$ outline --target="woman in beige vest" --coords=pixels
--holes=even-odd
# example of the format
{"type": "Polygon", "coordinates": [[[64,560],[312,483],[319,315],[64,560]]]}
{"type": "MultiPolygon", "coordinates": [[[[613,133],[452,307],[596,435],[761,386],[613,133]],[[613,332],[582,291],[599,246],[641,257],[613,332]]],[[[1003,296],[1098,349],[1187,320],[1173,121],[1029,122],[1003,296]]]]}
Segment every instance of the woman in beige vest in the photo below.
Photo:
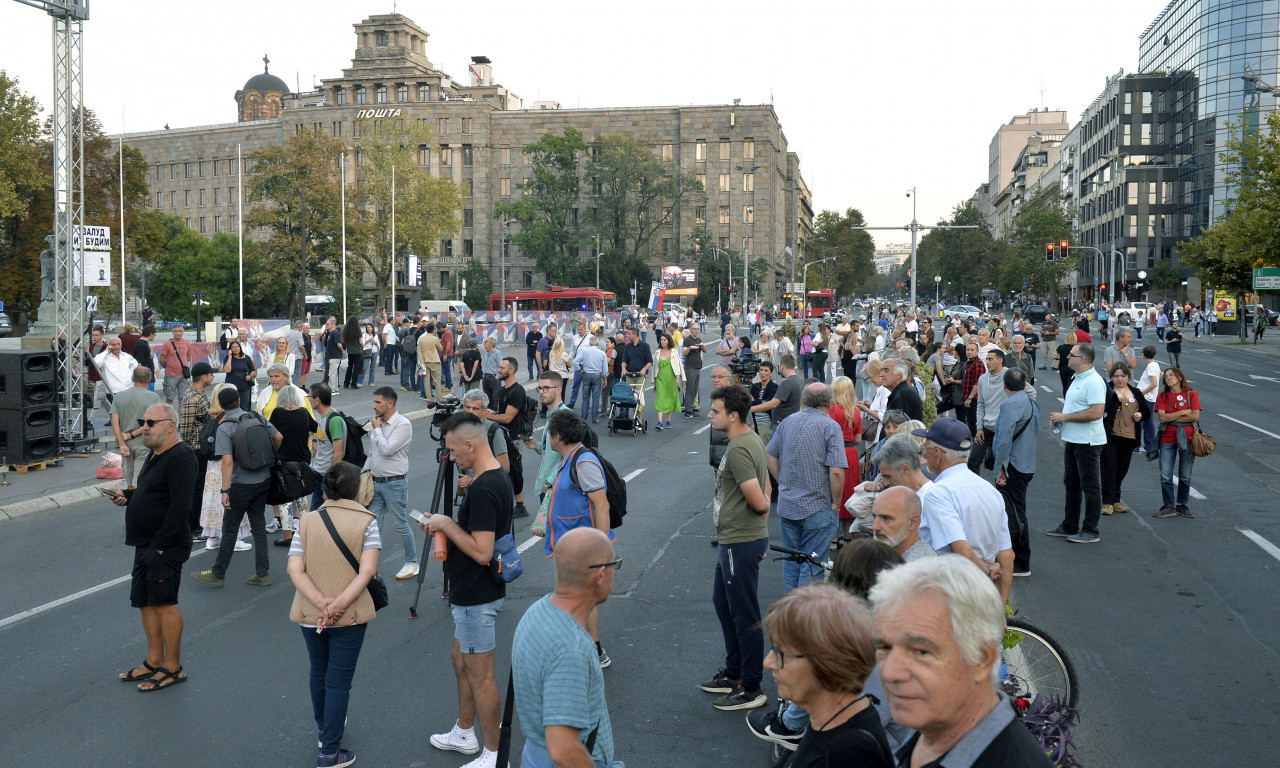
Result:
{"type": "Polygon", "coordinates": [[[377,570],[381,541],[376,517],[356,501],[360,484],[360,468],[346,462],[336,462],[324,476],[325,503],[317,513],[303,515],[291,544],[287,571],[297,591],[290,611],[290,620],[301,625],[311,662],[310,689],[320,746],[317,765],[338,768],[353,764],[355,755],[340,748],[346,717],[351,683],[364,638],[366,624],[375,618],[375,608],[366,588],[377,570]],[[343,555],[321,516],[327,514],[347,548],[359,561],[358,573],[343,555]]]}

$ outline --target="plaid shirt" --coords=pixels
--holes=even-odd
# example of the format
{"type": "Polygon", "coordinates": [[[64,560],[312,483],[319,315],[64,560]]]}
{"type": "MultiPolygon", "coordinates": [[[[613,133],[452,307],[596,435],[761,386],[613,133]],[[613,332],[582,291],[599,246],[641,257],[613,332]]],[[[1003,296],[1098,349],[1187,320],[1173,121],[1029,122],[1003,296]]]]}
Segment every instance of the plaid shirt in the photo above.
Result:
{"type": "Polygon", "coordinates": [[[987,372],[985,364],[980,358],[967,361],[962,386],[962,399],[968,399],[973,392],[979,381],[980,377],[987,372]]]}
{"type": "Polygon", "coordinates": [[[210,410],[210,402],[208,397],[193,386],[188,389],[179,407],[179,437],[192,448],[196,448],[202,421],[200,417],[207,417],[210,410]]]}

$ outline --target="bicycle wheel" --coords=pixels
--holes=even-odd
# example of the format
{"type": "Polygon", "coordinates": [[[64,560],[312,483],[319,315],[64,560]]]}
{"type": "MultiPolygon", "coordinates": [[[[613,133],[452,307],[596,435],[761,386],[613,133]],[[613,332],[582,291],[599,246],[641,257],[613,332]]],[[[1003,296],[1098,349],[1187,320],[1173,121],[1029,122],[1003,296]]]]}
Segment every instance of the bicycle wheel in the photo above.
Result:
{"type": "Polygon", "coordinates": [[[1077,676],[1073,666],[1060,645],[1042,630],[1022,618],[1007,619],[1007,627],[1022,634],[1023,638],[1015,647],[1003,651],[1007,674],[1007,682],[1012,683],[1014,694],[1033,699],[1037,695],[1055,695],[1074,708],[1077,704],[1080,696],[1077,676]]]}

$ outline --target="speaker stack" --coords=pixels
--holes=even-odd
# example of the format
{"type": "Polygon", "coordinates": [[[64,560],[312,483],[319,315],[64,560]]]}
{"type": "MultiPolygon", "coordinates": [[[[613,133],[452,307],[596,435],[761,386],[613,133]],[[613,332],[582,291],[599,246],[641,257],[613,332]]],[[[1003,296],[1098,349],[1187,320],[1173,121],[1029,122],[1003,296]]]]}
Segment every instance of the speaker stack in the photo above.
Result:
{"type": "Polygon", "coordinates": [[[52,352],[21,350],[0,350],[0,461],[12,465],[20,465],[55,460],[58,456],[58,411],[56,376],[56,359],[52,352]]]}

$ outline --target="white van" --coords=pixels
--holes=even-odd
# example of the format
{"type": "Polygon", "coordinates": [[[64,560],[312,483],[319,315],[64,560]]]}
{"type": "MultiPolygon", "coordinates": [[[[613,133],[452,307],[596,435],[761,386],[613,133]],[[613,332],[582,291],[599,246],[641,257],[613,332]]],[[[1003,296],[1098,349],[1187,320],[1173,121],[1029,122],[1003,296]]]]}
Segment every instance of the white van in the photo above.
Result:
{"type": "Polygon", "coordinates": [[[459,300],[420,300],[419,305],[418,312],[422,314],[431,314],[452,313],[459,314],[472,312],[471,308],[464,302],[459,300]]]}

